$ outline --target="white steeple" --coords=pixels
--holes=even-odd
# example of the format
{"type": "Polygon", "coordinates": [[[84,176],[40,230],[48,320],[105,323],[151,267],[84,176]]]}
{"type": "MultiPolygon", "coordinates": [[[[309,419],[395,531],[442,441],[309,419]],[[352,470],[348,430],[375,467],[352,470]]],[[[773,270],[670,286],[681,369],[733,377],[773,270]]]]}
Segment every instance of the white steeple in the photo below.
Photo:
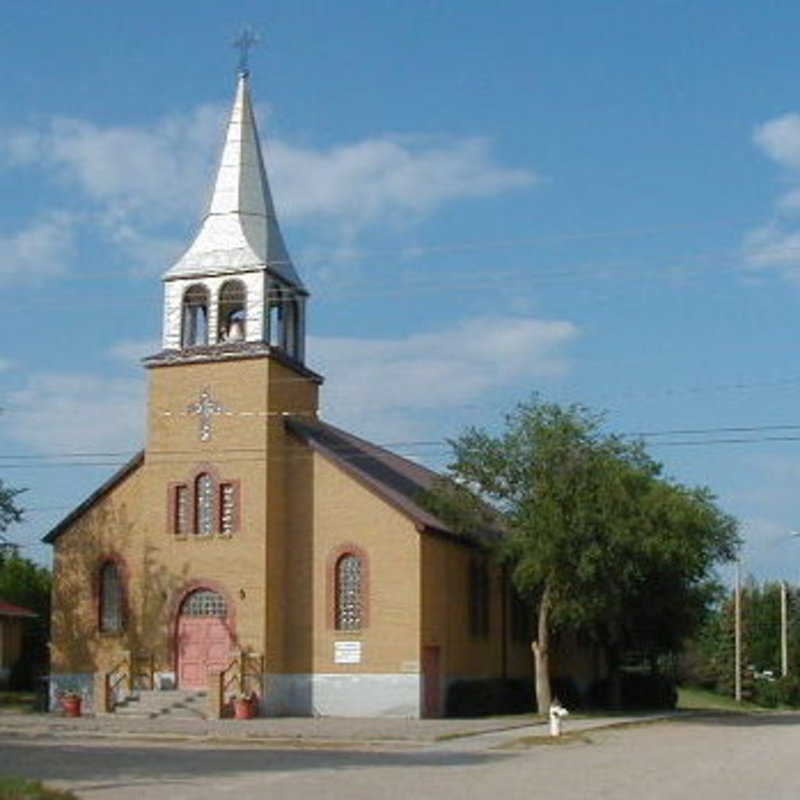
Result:
{"type": "Polygon", "coordinates": [[[235,342],[261,342],[281,349],[300,362],[303,356],[305,289],[293,266],[279,227],[265,168],[251,102],[248,71],[241,70],[221,158],[208,211],[193,242],[181,258],[164,274],[165,290],[164,349],[181,349],[235,342]]]}

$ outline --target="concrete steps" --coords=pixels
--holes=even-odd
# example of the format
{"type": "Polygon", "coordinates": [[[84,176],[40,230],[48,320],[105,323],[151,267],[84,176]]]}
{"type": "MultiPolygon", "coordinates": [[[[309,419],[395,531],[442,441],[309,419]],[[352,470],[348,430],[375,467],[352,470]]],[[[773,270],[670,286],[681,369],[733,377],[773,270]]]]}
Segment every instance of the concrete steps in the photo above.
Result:
{"type": "Polygon", "coordinates": [[[144,718],[157,718],[161,717],[195,719],[205,719],[207,715],[207,693],[203,691],[179,690],[138,690],[115,706],[114,713],[121,716],[144,718]]]}

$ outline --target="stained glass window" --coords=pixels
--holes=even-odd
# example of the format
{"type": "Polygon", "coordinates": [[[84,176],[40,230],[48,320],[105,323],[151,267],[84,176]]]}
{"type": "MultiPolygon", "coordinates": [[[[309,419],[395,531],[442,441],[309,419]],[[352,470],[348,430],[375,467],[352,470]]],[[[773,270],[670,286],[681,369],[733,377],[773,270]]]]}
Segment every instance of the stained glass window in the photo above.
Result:
{"type": "Polygon", "coordinates": [[[174,503],[175,503],[174,514],[174,533],[179,534],[185,534],[189,531],[188,518],[189,511],[188,504],[188,488],[184,485],[180,485],[175,488],[174,503]]]}
{"type": "Polygon", "coordinates": [[[227,614],[227,608],[224,598],[219,594],[211,590],[206,589],[202,589],[192,593],[185,601],[181,609],[181,614],[187,616],[208,616],[225,617],[227,614]]]}
{"type": "Polygon", "coordinates": [[[233,531],[234,527],[236,507],[236,490],[234,484],[221,484],[220,489],[220,531],[224,534],[229,534],[233,531]]]}
{"type": "Polygon", "coordinates": [[[122,630],[122,587],[118,567],[114,562],[108,561],[102,565],[100,572],[100,631],[105,632],[117,632],[122,630]]]}
{"type": "Polygon", "coordinates": [[[213,533],[215,516],[214,511],[215,500],[214,495],[214,481],[209,473],[202,473],[197,477],[195,487],[195,532],[200,535],[209,535],[213,533]]]}
{"type": "Polygon", "coordinates": [[[346,554],[339,559],[336,566],[336,630],[360,630],[362,621],[362,559],[358,556],[351,554],[346,554]]]}

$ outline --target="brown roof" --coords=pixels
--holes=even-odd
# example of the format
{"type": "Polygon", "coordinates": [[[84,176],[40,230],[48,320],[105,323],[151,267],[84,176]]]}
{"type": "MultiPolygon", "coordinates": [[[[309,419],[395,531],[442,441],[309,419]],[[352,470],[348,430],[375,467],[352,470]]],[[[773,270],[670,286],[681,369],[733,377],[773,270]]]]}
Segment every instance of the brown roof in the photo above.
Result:
{"type": "MultiPolygon", "coordinates": [[[[289,430],[413,521],[419,530],[425,530],[455,537],[467,544],[475,544],[474,539],[453,530],[448,524],[425,509],[420,503],[420,496],[433,486],[439,474],[419,464],[320,420],[309,421],[295,417],[285,417],[285,425],[289,430]]],[[[144,451],[140,451],[127,463],[52,529],[42,540],[47,543],[52,543],[106,494],[144,462],[144,451]]],[[[495,539],[500,535],[495,531],[475,531],[476,538],[486,541],[495,539]]]]}
{"type": "Polygon", "coordinates": [[[46,543],[52,543],[75,521],[79,518],[107,493],[144,462],[144,450],[141,450],[61,521],[41,540],[46,543]]]}
{"type": "Polygon", "coordinates": [[[28,609],[7,602],[0,598],[0,617],[37,617],[36,613],[28,609]]]}
{"type": "MultiPolygon", "coordinates": [[[[334,426],[319,420],[310,421],[288,416],[285,420],[286,427],[351,475],[376,494],[410,518],[420,530],[429,530],[466,539],[442,520],[429,512],[420,503],[420,496],[432,487],[441,476],[436,472],[334,426]]],[[[476,532],[479,538],[488,539],[497,537],[497,532],[476,532]]]]}

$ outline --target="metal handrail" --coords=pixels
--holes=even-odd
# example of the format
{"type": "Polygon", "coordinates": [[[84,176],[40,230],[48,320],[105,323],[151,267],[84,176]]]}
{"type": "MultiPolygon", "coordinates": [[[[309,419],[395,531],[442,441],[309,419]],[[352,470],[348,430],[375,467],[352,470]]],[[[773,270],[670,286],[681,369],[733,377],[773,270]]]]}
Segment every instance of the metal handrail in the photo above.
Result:
{"type": "Polygon", "coordinates": [[[127,658],[121,661],[106,674],[106,702],[108,709],[113,710],[116,706],[116,690],[123,682],[127,680],[129,693],[132,689],[132,678],[130,664],[127,658]],[[112,679],[115,673],[119,673],[115,679],[112,679]]]}

